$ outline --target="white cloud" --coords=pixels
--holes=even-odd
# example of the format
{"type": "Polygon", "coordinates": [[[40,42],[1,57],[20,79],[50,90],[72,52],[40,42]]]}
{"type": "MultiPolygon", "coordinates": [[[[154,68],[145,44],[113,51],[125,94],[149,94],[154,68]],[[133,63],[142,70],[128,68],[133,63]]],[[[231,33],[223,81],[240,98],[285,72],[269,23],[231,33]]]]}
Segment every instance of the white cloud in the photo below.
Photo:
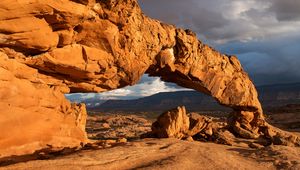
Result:
{"type": "Polygon", "coordinates": [[[158,78],[153,78],[153,81],[149,83],[145,83],[134,85],[136,86],[128,87],[130,88],[135,92],[134,96],[148,96],[161,92],[168,92],[172,91],[187,90],[183,88],[180,88],[170,87],[165,84],[166,83],[162,81],[158,78]]]}
{"type": "Polygon", "coordinates": [[[147,81],[145,82],[140,83],[133,86],[129,86],[124,88],[111,91],[98,94],[96,95],[103,99],[104,98],[113,97],[117,97],[121,99],[134,98],[138,98],[148,96],[161,92],[179,91],[182,90],[189,90],[184,88],[173,87],[167,86],[165,82],[162,81],[158,78],[151,78],[145,75],[144,77],[146,77],[147,81]]]}
{"type": "Polygon", "coordinates": [[[96,96],[96,94],[94,93],[86,93],[88,94],[83,94],[85,95],[81,94],[81,98],[84,99],[92,98],[96,96]]]}
{"type": "Polygon", "coordinates": [[[133,92],[132,90],[128,89],[124,88],[126,89],[118,89],[111,91],[101,93],[101,96],[106,97],[112,97],[117,96],[115,97],[126,96],[132,94],[133,92]]]}
{"type": "MultiPolygon", "coordinates": [[[[81,100],[85,100],[93,98],[101,100],[107,100],[128,99],[134,99],[152,95],[161,92],[167,92],[176,91],[189,90],[191,89],[181,88],[180,87],[173,85],[174,86],[169,86],[158,78],[149,77],[145,74],[141,80],[141,83],[137,84],[133,86],[130,86],[123,88],[97,94],[95,93],[80,94],[80,98],[79,101],[81,100]]],[[[71,98],[72,94],[67,97],[71,98]]]]}

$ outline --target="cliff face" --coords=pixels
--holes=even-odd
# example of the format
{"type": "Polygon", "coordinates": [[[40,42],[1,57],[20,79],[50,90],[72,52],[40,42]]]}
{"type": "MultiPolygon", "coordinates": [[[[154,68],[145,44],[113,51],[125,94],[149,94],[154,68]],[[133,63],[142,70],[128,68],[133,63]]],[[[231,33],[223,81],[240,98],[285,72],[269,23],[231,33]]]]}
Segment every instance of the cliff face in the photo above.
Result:
{"type": "Polygon", "coordinates": [[[14,60],[10,59],[2,53],[0,57],[0,127],[1,131],[0,140],[0,157],[29,153],[44,148],[49,145],[56,147],[68,146],[72,147],[80,145],[80,143],[86,141],[85,126],[86,114],[85,105],[79,104],[80,105],[72,104],[64,98],[64,95],[58,90],[44,83],[39,77],[38,71],[14,60]]]}
{"type": "Polygon", "coordinates": [[[86,141],[86,137],[84,129],[86,113],[84,105],[71,104],[62,94],[76,92],[102,92],[135,84],[144,73],[160,77],[165,81],[176,83],[181,86],[194,89],[213,96],[220,104],[234,108],[236,112],[232,120],[232,124],[237,133],[256,133],[263,120],[262,111],[255,88],[248,76],[243,70],[236,57],[223,55],[199,41],[194,33],[188,30],[182,30],[149,18],[144,15],[135,0],[106,0],[102,1],[94,0],[55,0],[51,1],[37,0],[1,0],[0,5],[0,106],[0,129],[5,132],[0,134],[0,157],[16,154],[23,154],[49,145],[58,146],[73,146],[86,141]]]}

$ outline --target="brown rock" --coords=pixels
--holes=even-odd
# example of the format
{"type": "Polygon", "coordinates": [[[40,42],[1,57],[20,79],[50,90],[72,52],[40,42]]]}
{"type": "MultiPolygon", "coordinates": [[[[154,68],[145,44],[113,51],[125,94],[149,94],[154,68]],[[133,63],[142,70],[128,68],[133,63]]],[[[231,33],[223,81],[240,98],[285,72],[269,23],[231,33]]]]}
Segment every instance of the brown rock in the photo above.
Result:
{"type": "Polygon", "coordinates": [[[259,138],[259,135],[247,129],[244,129],[239,122],[235,122],[235,124],[233,126],[233,131],[241,137],[243,138],[250,139],[255,139],[259,138]]]}
{"type": "Polygon", "coordinates": [[[37,70],[36,70],[16,61],[5,57],[5,54],[1,53],[0,62],[0,127],[1,131],[0,140],[0,157],[30,153],[48,146],[57,147],[75,147],[87,141],[85,130],[86,112],[85,104],[71,104],[57,88],[49,86],[40,81],[37,70]]]}
{"type": "Polygon", "coordinates": [[[151,130],[151,122],[144,118],[140,116],[134,115],[122,115],[114,114],[104,115],[98,114],[100,115],[92,115],[88,116],[86,128],[86,130],[88,134],[89,139],[97,140],[101,139],[110,139],[127,138],[131,138],[131,139],[140,137],[140,135],[151,130]],[[109,127],[111,128],[106,128],[109,127]]]}
{"type": "Polygon", "coordinates": [[[211,124],[210,124],[204,129],[204,133],[209,136],[212,136],[213,134],[213,130],[211,124]]]}
{"type": "Polygon", "coordinates": [[[249,146],[250,148],[259,149],[263,148],[264,146],[257,143],[255,143],[253,142],[249,144],[249,146]]]}
{"type": "Polygon", "coordinates": [[[269,139],[264,136],[261,136],[257,139],[256,139],[255,143],[257,143],[263,146],[270,146],[272,143],[271,139],[269,139]]]}
{"type": "Polygon", "coordinates": [[[196,135],[198,133],[207,128],[208,125],[211,121],[212,120],[204,116],[202,116],[196,113],[191,113],[188,115],[190,124],[189,129],[189,135],[192,136],[196,135]]]}
{"type": "Polygon", "coordinates": [[[153,123],[152,128],[152,132],[156,137],[163,138],[176,138],[180,139],[186,136],[188,132],[189,128],[189,119],[186,114],[186,111],[184,106],[182,106],[164,113],[158,117],[156,122],[153,123]]]}
{"type": "Polygon", "coordinates": [[[102,126],[104,128],[110,128],[110,125],[107,123],[103,123],[102,126]]]}
{"type": "Polygon", "coordinates": [[[232,146],[234,143],[235,136],[230,132],[227,130],[220,130],[216,132],[213,137],[213,141],[216,143],[221,144],[232,146]]]}
{"type": "Polygon", "coordinates": [[[122,139],[118,139],[117,142],[120,143],[126,143],[127,141],[127,139],[125,138],[120,138],[122,139]]]}
{"type": "Polygon", "coordinates": [[[185,139],[186,141],[193,142],[194,141],[193,137],[189,136],[186,138],[185,139]]]}

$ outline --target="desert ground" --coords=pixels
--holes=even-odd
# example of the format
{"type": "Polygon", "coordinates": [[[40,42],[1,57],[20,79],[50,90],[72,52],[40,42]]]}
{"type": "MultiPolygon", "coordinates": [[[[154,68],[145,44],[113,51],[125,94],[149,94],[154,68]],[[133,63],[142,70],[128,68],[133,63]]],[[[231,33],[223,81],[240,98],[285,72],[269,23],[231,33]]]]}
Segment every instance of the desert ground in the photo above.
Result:
{"type": "Polygon", "coordinates": [[[105,149],[91,150],[83,150],[69,155],[56,157],[56,158],[48,160],[36,160],[3,167],[1,169],[59,169],[247,169],[251,170],[256,169],[300,169],[300,148],[281,146],[272,146],[259,149],[251,149],[247,147],[228,146],[210,143],[182,141],[175,139],[145,139],[132,142],[123,145],[105,149]]]}
{"type": "MultiPolygon", "coordinates": [[[[62,150],[47,152],[38,152],[32,155],[14,157],[4,160],[0,160],[1,169],[63,169],[164,169],[247,169],[251,170],[256,169],[300,169],[300,148],[296,147],[273,145],[265,147],[250,148],[248,140],[239,139],[231,146],[201,141],[190,141],[171,138],[163,139],[153,139],[155,138],[142,139],[138,138],[142,134],[151,131],[152,115],[142,114],[129,115],[125,114],[115,114],[95,113],[88,116],[86,130],[91,143],[82,149],[70,148],[66,148],[62,150]]],[[[299,122],[300,115],[296,107],[282,107],[269,112],[268,119],[271,123],[300,135],[299,126],[299,122]]]]}

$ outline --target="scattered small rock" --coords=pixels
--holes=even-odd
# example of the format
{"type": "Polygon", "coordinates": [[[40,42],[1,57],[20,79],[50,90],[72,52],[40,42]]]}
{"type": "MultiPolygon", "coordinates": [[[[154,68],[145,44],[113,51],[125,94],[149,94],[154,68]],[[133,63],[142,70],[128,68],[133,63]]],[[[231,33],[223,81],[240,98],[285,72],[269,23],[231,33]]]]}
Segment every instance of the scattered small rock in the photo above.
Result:
{"type": "Polygon", "coordinates": [[[235,136],[230,132],[227,130],[220,130],[213,135],[213,140],[215,143],[227,145],[231,146],[233,145],[235,136]]]}
{"type": "Polygon", "coordinates": [[[126,143],[127,141],[127,139],[125,138],[120,138],[122,139],[118,139],[117,142],[120,143],[126,143]]]}
{"type": "Polygon", "coordinates": [[[102,124],[103,128],[110,128],[110,125],[108,123],[104,123],[102,124]]]}
{"type": "Polygon", "coordinates": [[[88,138],[93,140],[97,140],[116,139],[123,138],[132,139],[139,138],[140,135],[150,131],[151,129],[151,122],[148,120],[140,116],[134,115],[122,115],[112,114],[100,115],[101,114],[97,115],[89,116],[87,123],[86,131],[88,132],[88,138]]]}
{"type": "Polygon", "coordinates": [[[185,139],[186,141],[193,142],[194,141],[193,137],[189,136],[186,138],[185,139]]]}
{"type": "Polygon", "coordinates": [[[251,148],[258,149],[265,147],[257,143],[255,143],[253,142],[249,144],[250,149],[251,148]]]}

